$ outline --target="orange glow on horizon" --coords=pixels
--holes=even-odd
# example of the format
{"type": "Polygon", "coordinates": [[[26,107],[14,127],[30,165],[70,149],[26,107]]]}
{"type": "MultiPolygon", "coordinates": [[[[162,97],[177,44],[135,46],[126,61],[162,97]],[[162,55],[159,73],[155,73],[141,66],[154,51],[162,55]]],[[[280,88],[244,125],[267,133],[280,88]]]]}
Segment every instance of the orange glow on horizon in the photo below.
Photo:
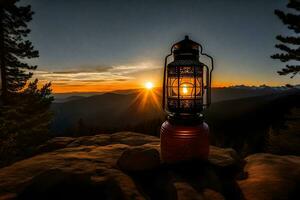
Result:
{"type": "Polygon", "coordinates": [[[76,84],[72,85],[64,85],[56,84],[52,82],[52,85],[51,85],[53,93],[59,93],[78,92],[107,92],[116,90],[120,90],[137,89],[142,87],[138,85],[137,84],[123,83],[119,83],[103,84],[93,85],[95,84],[87,85],[76,84]]]}
{"type": "MultiPolygon", "coordinates": [[[[141,83],[129,82],[125,81],[123,82],[113,82],[109,83],[91,84],[59,84],[54,82],[53,81],[51,86],[53,94],[54,93],[60,93],[81,92],[106,92],[118,90],[126,90],[135,89],[148,90],[150,91],[155,89],[154,85],[155,86],[159,86],[156,88],[161,88],[161,83],[147,82],[141,83]]],[[[264,83],[254,82],[247,82],[243,83],[237,82],[231,82],[222,81],[218,82],[214,82],[211,87],[217,88],[224,87],[228,87],[236,85],[242,85],[242,84],[250,86],[258,86],[263,84],[264,83]]],[[[48,81],[40,81],[39,84],[40,86],[46,83],[48,81]]],[[[273,84],[269,86],[277,86],[280,84],[273,84]]]]}

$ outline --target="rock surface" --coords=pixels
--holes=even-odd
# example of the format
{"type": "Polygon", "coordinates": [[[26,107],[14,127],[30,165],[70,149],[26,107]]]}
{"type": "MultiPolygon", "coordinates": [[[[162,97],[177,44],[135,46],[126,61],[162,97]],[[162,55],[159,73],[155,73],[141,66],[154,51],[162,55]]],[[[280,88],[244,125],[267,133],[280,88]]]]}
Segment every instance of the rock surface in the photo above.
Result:
{"type": "Polygon", "coordinates": [[[130,148],[124,151],[120,157],[117,163],[121,170],[128,171],[133,171],[152,170],[158,168],[160,165],[160,152],[153,148],[137,147],[139,148],[130,148]]]}
{"type": "Polygon", "coordinates": [[[171,165],[162,164],[159,157],[159,138],[131,132],[121,132],[113,134],[104,134],[74,138],[60,137],[52,139],[38,148],[36,156],[15,163],[0,170],[0,200],[7,199],[122,199],[177,199],[181,200],[190,199],[285,199],[296,196],[299,188],[300,158],[295,156],[277,156],[269,154],[256,154],[246,158],[245,172],[249,175],[243,180],[235,180],[242,172],[243,164],[232,149],[224,149],[212,146],[208,162],[193,161],[171,165]]]}
{"type": "Polygon", "coordinates": [[[250,155],[246,159],[246,164],[244,170],[248,174],[248,178],[240,181],[238,183],[240,187],[243,192],[245,199],[258,200],[262,199],[266,200],[283,199],[300,199],[300,156],[280,156],[271,154],[261,153],[259,154],[250,155]]]}

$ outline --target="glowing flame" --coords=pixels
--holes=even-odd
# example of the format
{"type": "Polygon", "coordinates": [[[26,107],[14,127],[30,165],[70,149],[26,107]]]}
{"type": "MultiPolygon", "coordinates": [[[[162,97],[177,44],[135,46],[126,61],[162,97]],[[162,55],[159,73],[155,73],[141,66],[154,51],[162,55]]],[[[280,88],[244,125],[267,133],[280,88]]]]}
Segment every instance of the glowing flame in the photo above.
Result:
{"type": "Polygon", "coordinates": [[[183,85],[183,86],[182,90],[184,94],[187,94],[188,93],[188,89],[186,85],[183,85]]]}

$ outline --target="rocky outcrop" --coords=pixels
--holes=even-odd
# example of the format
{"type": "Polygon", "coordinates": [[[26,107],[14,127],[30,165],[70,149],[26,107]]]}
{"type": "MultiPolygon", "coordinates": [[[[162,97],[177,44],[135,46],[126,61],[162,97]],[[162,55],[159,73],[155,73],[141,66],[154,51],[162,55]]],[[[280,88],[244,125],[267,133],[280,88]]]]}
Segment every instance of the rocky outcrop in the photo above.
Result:
{"type": "Polygon", "coordinates": [[[7,167],[0,169],[0,200],[5,199],[137,199],[177,199],[181,200],[192,199],[281,199],[296,194],[299,181],[299,157],[275,156],[268,154],[257,154],[246,158],[245,172],[249,174],[247,178],[242,170],[244,164],[232,149],[224,149],[212,146],[208,161],[192,161],[170,165],[162,163],[159,156],[159,138],[131,132],[121,132],[113,134],[104,134],[74,138],[61,137],[52,139],[37,149],[38,155],[15,163],[7,167]],[[255,196],[255,192],[262,193],[255,196]],[[235,180],[238,178],[245,180],[235,180]],[[275,185],[273,189],[270,185],[275,185]]]}
{"type": "Polygon", "coordinates": [[[258,200],[291,199],[300,199],[300,156],[281,156],[270,154],[262,153],[260,154],[256,154],[249,156],[245,159],[246,163],[244,170],[247,174],[247,178],[238,182],[240,188],[243,192],[245,199],[254,200],[258,200]]]}

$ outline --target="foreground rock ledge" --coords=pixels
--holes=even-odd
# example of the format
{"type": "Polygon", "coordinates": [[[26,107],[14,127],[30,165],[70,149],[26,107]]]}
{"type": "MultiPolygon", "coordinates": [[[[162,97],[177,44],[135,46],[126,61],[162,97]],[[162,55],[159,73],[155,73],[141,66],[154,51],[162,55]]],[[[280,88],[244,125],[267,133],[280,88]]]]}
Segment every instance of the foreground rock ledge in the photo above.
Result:
{"type": "Polygon", "coordinates": [[[111,135],[105,134],[75,138],[63,137],[54,138],[43,145],[36,151],[40,154],[28,159],[17,162],[7,167],[0,169],[0,199],[136,199],[247,199],[300,199],[298,194],[300,174],[300,158],[296,156],[277,156],[269,154],[255,154],[247,157],[243,174],[242,169],[244,163],[239,160],[235,152],[231,149],[224,149],[211,146],[209,162],[202,162],[194,161],[172,165],[161,164],[159,157],[159,138],[131,132],[120,132],[111,135]],[[237,181],[235,177],[244,177],[244,179],[237,181]]]}

